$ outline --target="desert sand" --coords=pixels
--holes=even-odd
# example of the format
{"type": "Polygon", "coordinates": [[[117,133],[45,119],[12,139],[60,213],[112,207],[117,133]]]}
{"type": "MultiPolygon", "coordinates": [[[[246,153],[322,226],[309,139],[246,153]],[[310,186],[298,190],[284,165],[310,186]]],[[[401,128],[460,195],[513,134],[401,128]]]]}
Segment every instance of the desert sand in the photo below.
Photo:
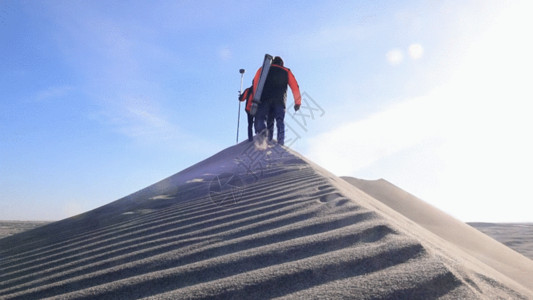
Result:
{"type": "Polygon", "coordinates": [[[385,182],[362,182],[362,186],[335,176],[292,150],[276,145],[258,148],[253,143],[243,142],[138,192],[86,213],[5,238],[0,240],[0,299],[83,298],[112,299],[123,298],[180,299],[220,298],[249,299],[272,298],[433,299],[533,299],[533,261],[481,233],[441,212],[385,182]]]}
{"type": "MultiPolygon", "coordinates": [[[[468,222],[467,224],[473,227],[501,243],[531,259],[533,259],[533,223],[498,223],[476,222],[468,222]]],[[[52,222],[50,221],[23,221],[1,220],[0,223],[0,239],[38,227],[39,227],[52,222]]]]}
{"type": "Polygon", "coordinates": [[[497,223],[475,222],[469,222],[467,224],[486,234],[514,250],[533,260],[533,223],[497,223]]]}
{"type": "Polygon", "coordinates": [[[0,239],[9,236],[13,235],[29,230],[42,226],[51,222],[47,221],[20,221],[2,220],[0,223],[0,239]]]}
{"type": "Polygon", "coordinates": [[[464,223],[455,219],[427,203],[404,191],[383,179],[373,181],[344,177],[343,178],[370,195],[421,226],[473,256],[502,273],[514,278],[533,289],[533,283],[530,270],[522,267],[526,265],[532,261],[523,255],[513,251],[508,247],[464,223]]]}

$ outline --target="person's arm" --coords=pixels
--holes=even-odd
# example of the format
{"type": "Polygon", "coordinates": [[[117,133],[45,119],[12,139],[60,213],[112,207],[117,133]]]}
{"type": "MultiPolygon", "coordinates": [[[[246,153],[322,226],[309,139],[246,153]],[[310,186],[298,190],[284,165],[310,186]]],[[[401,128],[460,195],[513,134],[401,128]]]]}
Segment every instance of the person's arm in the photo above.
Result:
{"type": "Polygon", "coordinates": [[[295,102],[294,108],[296,112],[299,109],[301,105],[301,96],[298,83],[297,82],[294,76],[290,70],[289,68],[288,73],[288,82],[289,86],[291,89],[295,102]]]}
{"type": "Polygon", "coordinates": [[[239,101],[242,101],[240,102],[247,100],[248,97],[250,93],[251,87],[250,87],[246,89],[245,89],[243,93],[239,96],[239,101]]]}

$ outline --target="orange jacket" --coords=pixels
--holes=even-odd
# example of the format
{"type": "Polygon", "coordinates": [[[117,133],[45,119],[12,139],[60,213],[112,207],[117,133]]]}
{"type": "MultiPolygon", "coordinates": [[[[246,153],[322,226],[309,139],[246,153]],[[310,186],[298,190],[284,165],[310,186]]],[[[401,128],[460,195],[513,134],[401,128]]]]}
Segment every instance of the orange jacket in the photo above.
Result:
{"type": "MultiPolygon", "coordinates": [[[[269,73],[262,93],[261,100],[266,99],[270,99],[276,101],[283,101],[285,106],[286,101],[286,97],[287,85],[290,86],[296,105],[301,105],[301,98],[299,86],[291,70],[280,65],[272,64],[270,67],[269,73]]],[[[262,67],[258,69],[253,80],[253,91],[252,95],[255,94],[259,80],[262,68],[262,67]]],[[[247,105],[247,112],[251,107],[251,100],[247,105]]]]}
{"type": "Polygon", "coordinates": [[[248,113],[250,111],[251,105],[253,98],[253,86],[248,87],[250,88],[245,89],[243,93],[239,96],[239,101],[246,101],[246,104],[245,109],[248,113]]]}

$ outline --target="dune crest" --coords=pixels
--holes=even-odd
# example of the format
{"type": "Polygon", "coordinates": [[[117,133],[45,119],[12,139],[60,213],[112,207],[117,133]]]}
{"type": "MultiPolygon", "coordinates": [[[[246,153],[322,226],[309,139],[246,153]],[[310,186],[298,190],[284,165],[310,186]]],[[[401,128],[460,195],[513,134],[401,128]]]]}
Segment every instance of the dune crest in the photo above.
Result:
{"type": "Polygon", "coordinates": [[[431,232],[359,189],[284,147],[271,145],[264,150],[257,150],[251,143],[243,142],[136,193],[89,212],[0,240],[0,299],[81,298],[115,299],[120,298],[284,298],[352,298],[361,299],[392,298],[425,299],[440,298],[455,299],[502,298],[525,299],[533,297],[531,289],[464,252],[456,251],[456,246],[431,232]]]}

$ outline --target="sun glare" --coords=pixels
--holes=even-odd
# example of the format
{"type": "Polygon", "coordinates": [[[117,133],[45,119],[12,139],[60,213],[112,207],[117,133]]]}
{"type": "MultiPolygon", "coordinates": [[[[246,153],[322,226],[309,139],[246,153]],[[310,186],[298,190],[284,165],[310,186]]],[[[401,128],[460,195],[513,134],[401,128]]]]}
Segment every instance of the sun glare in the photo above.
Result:
{"type": "Polygon", "coordinates": [[[410,57],[415,60],[419,59],[423,56],[424,50],[422,46],[422,45],[418,44],[411,44],[409,47],[408,52],[410,57]]]}
{"type": "Polygon", "coordinates": [[[446,166],[441,179],[444,185],[455,187],[447,194],[434,195],[435,200],[457,206],[449,211],[465,212],[457,213],[458,217],[475,216],[475,205],[471,205],[474,211],[465,211],[469,208],[463,203],[482,200],[487,215],[494,215],[493,219],[511,220],[514,216],[505,216],[505,212],[496,208],[501,201],[515,202],[517,206],[530,198],[531,194],[526,185],[520,183],[523,177],[527,177],[533,165],[529,128],[533,128],[532,113],[533,92],[530,86],[533,81],[532,71],[533,65],[533,41],[528,31],[533,27],[533,22],[528,14],[532,5],[528,2],[512,2],[479,37],[472,37],[472,44],[467,49],[462,63],[455,71],[451,81],[446,84],[440,98],[445,100],[443,115],[447,116],[447,125],[442,127],[446,142],[441,151],[441,156],[446,166]],[[462,199],[456,196],[463,195],[462,199]]]}

